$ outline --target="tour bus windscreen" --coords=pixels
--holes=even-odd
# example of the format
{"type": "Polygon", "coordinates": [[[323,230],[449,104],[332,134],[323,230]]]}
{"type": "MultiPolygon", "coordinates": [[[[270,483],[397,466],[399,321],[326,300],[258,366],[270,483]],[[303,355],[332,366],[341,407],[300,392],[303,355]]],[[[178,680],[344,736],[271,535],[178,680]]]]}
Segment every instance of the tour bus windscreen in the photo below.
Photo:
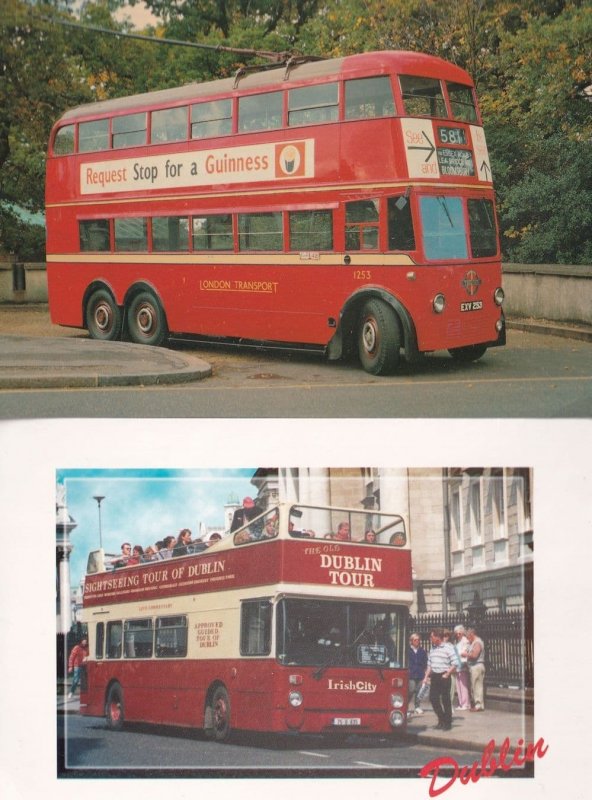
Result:
{"type": "Polygon", "coordinates": [[[284,665],[363,667],[403,667],[405,662],[405,624],[408,610],[401,608],[395,608],[391,605],[287,598],[279,603],[277,613],[277,659],[284,665]]]}

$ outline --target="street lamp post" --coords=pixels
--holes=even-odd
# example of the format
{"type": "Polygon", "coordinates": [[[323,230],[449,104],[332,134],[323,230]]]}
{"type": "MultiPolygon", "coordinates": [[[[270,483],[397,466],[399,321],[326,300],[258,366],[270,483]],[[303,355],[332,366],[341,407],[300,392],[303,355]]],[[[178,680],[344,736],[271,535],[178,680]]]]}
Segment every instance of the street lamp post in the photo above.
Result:
{"type": "Polygon", "coordinates": [[[97,501],[98,506],[99,528],[99,533],[100,549],[102,549],[102,537],[101,514],[101,503],[105,498],[104,496],[96,495],[92,497],[97,501]]]}

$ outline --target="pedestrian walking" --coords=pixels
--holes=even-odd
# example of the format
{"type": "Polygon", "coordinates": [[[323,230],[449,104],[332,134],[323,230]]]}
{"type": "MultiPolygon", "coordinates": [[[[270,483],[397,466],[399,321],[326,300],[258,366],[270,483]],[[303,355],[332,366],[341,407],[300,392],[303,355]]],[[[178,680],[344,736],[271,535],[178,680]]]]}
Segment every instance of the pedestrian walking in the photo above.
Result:
{"type": "Polygon", "coordinates": [[[72,674],[73,678],[68,697],[68,699],[72,699],[77,688],[80,682],[80,676],[81,668],[88,655],[88,643],[86,638],[83,638],[79,643],[72,648],[68,661],[68,674],[72,674]]]}
{"type": "Polygon", "coordinates": [[[417,633],[413,633],[409,639],[410,644],[408,653],[409,673],[409,686],[408,693],[409,697],[408,716],[412,714],[411,707],[411,699],[413,699],[414,709],[415,714],[420,715],[424,713],[421,707],[421,700],[418,695],[426,672],[428,658],[427,651],[422,647],[420,638],[417,633]]]}
{"type": "Polygon", "coordinates": [[[428,664],[423,683],[430,681],[430,701],[438,719],[436,729],[450,730],[452,726],[451,677],[456,671],[457,656],[453,646],[448,642],[444,642],[444,632],[442,628],[435,628],[430,632],[430,637],[432,646],[428,655],[428,664]]]}
{"type": "Polygon", "coordinates": [[[465,652],[467,657],[467,662],[470,676],[471,690],[473,701],[473,707],[471,711],[479,712],[485,710],[484,701],[485,652],[484,644],[474,627],[469,627],[467,631],[468,646],[465,652]]]}

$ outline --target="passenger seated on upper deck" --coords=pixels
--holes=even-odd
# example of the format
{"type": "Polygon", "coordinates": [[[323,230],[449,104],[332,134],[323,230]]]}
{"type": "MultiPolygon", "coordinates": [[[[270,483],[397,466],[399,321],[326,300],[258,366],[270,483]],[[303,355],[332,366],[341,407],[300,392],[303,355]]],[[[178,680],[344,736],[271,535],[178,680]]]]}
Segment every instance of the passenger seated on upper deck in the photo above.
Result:
{"type": "Polygon", "coordinates": [[[337,531],[334,538],[339,541],[351,541],[351,537],[350,524],[347,522],[341,522],[338,526],[337,531]]]}
{"type": "Polygon", "coordinates": [[[208,544],[201,539],[196,539],[189,544],[189,552],[192,554],[197,554],[203,552],[208,549],[208,544]]]}
{"type": "Polygon", "coordinates": [[[113,561],[111,566],[114,568],[126,567],[131,557],[131,543],[124,542],[121,546],[121,556],[113,561]]]}
{"type": "Polygon", "coordinates": [[[173,550],[176,543],[176,538],[173,536],[166,536],[163,541],[163,548],[159,552],[161,559],[166,560],[172,558],[173,554],[173,550]]]}
{"type": "Polygon", "coordinates": [[[127,560],[127,566],[137,565],[143,561],[143,557],[144,553],[143,547],[139,545],[135,545],[133,548],[132,556],[127,560]]]}
{"type": "Polygon", "coordinates": [[[221,534],[217,533],[212,533],[207,542],[207,547],[211,547],[211,546],[216,544],[219,540],[220,542],[222,538],[221,534]]]}
{"type": "Polygon", "coordinates": [[[275,515],[266,519],[263,530],[260,537],[262,539],[275,538],[278,534],[278,529],[279,521],[277,515],[275,515]]]}
{"type": "Polygon", "coordinates": [[[176,544],[173,549],[172,554],[173,557],[178,557],[188,555],[192,552],[190,548],[192,536],[190,528],[181,530],[176,544]]]}
{"type": "Polygon", "coordinates": [[[366,543],[376,544],[377,542],[377,535],[375,531],[371,529],[370,529],[365,532],[363,542],[366,543]]]}

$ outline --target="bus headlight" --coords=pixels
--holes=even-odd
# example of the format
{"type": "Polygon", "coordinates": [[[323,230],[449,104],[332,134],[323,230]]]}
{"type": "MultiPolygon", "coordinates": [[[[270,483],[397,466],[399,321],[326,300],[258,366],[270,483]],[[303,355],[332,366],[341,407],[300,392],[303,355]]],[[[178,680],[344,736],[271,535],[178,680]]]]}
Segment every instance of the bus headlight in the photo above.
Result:
{"type": "Polygon", "coordinates": [[[499,286],[494,292],[494,301],[496,305],[501,307],[505,298],[504,290],[499,286]]]}
{"type": "Polygon", "coordinates": [[[434,312],[439,314],[443,312],[446,304],[445,298],[442,293],[438,293],[434,298],[432,302],[434,312]]]}
{"type": "Polygon", "coordinates": [[[397,693],[393,693],[391,696],[391,703],[392,707],[398,709],[402,708],[404,704],[403,696],[397,693]]]}
{"type": "Polygon", "coordinates": [[[291,691],[289,694],[289,702],[292,707],[298,707],[302,705],[303,699],[301,692],[297,691],[291,691]]]}
{"type": "Polygon", "coordinates": [[[392,727],[398,727],[402,726],[404,722],[404,718],[403,714],[399,711],[392,711],[389,717],[389,721],[392,727]]]}

